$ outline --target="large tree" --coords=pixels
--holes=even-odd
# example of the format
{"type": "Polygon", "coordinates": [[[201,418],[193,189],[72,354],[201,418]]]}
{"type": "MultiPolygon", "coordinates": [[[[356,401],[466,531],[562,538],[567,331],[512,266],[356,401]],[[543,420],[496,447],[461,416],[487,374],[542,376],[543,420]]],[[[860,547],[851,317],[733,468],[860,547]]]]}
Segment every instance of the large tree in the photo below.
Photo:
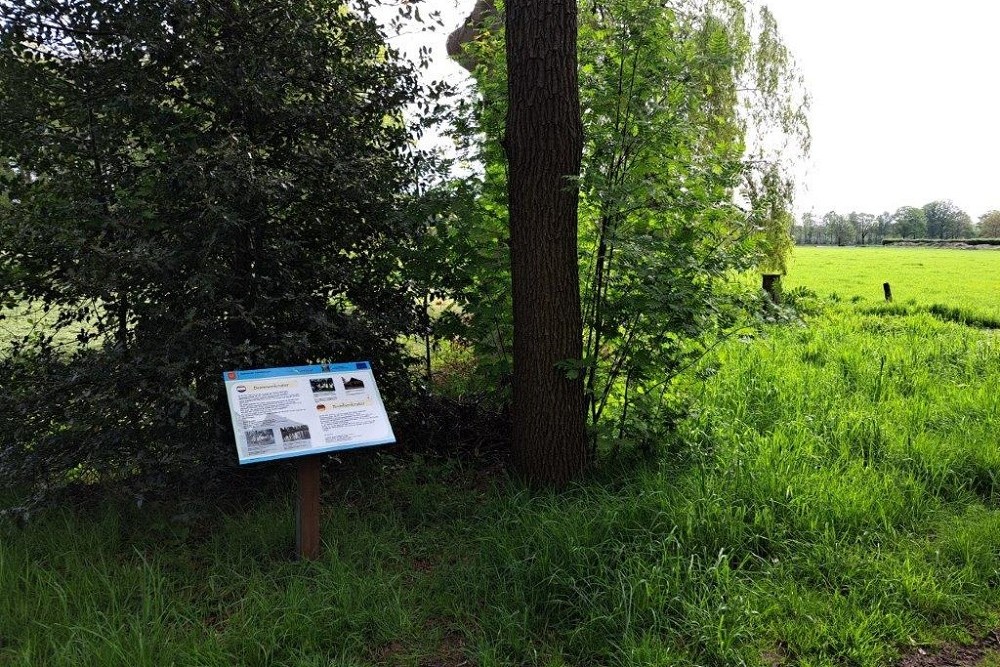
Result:
{"type": "Polygon", "coordinates": [[[986,238],[1000,238],[1000,210],[992,210],[980,217],[979,223],[978,236],[986,238]]]}
{"type": "Polygon", "coordinates": [[[878,243],[882,242],[886,237],[888,235],[892,225],[893,216],[890,212],[886,211],[877,216],[875,220],[874,231],[874,241],[878,243]]]}
{"type": "Polygon", "coordinates": [[[925,205],[923,210],[927,223],[927,235],[931,238],[941,239],[958,238],[967,238],[973,235],[972,221],[969,215],[952,202],[947,200],[938,200],[925,205]]]}
{"type": "Polygon", "coordinates": [[[924,237],[927,233],[927,217],[922,209],[909,206],[905,206],[898,209],[893,216],[893,220],[892,224],[894,233],[903,238],[909,238],[911,239],[924,237]]]}
{"type": "Polygon", "coordinates": [[[815,235],[817,230],[817,226],[814,212],[807,212],[802,215],[801,224],[797,226],[799,234],[798,242],[805,244],[813,244],[815,235]]]}
{"type": "Polygon", "coordinates": [[[570,369],[582,358],[582,323],[578,266],[578,188],[583,142],[577,71],[577,8],[575,0],[551,0],[543,4],[533,0],[511,0],[506,3],[506,47],[508,74],[508,109],[504,145],[509,167],[509,205],[514,319],[513,438],[515,460],[520,470],[533,482],[562,484],[578,476],[587,464],[583,385],[580,375],[570,369]]]}
{"type": "Polygon", "coordinates": [[[835,211],[830,211],[823,216],[823,223],[826,231],[828,243],[840,246],[847,244],[849,241],[853,230],[847,218],[835,211]]]}
{"type": "MultiPolygon", "coordinates": [[[[788,234],[787,198],[792,194],[777,154],[748,149],[748,126],[754,127],[754,146],[794,144],[805,137],[794,69],[769,14],[756,15],[738,3],[707,3],[697,11],[677,11],[653,0],[604,0],[581,7],[579,17],[580,90],[585,136],[580,184],[579,235],[585,357],[577,370],[585,376],[585,397],[593,450],[662,443],[681,401],[670,379],[731,326],[740,311],[729,299],[737,292],[721,288],[728,277],[758,263],[765,249],[772,260],[782,256],[788,234]],[[786,141],[770,141],[772,133],[782,134],[787,129],[786,141]]],[[[475,196],[468,213],[450,231],[467,263],[455,297],[470,328],[462,337],[476,345],[485,386],[506,386],[509,364],[510,316],[508,258],[507,165],[501,148],[508,91],[502,28],[484,0],[448,45],[474,73],[483,102],[466,107],[475,111],[459,139],[484,138],[468,145],[470,161],[484,164],[482,182],[461,181],[475,196]]]]}
{"type": "Polygon", "coordinates": [[[875,218],[874,214],[853,212],[848,215],[848,222],[854,233],[855,242],[859,245],[867,245],[871,240],[875,225],[875,218]]]}

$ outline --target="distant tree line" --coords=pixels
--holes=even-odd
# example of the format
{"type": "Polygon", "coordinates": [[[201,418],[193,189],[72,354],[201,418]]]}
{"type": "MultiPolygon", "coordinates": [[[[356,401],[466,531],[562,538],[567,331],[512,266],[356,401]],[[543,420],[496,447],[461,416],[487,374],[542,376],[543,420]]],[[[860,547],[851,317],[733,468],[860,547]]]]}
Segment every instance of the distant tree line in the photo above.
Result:
{"type": "Polygon", "coordinates": [[[983,215],[977,223],[964,211],[948,199],[929,203],[920,208],[909,206],[900,207],[895,213],[885,212],[878,214],[853,212],[846,214],[831,211],[820,217],[811,212],[804,214],[800,222],[794,226],[793,233],[796,243],[807,245],[863,245],[880,244],[887,238],[922,239],[958,239],[980,237],[1000,237],[1000,211],[994,210],[983,215]]]}

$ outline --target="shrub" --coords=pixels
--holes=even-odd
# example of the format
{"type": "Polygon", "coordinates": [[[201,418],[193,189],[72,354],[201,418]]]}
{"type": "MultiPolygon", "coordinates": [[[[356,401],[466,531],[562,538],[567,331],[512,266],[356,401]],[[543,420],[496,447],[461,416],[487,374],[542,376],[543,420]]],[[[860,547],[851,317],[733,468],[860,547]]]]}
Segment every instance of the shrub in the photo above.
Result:
{"type": "Polygon", "coordinates": [[[406,388],[406,358],[396,341],[417,329],[416,297],[398,259],[420,230],[397,213],[419,165],[400,111],[418,94],[414,73],[395,61],[372,17],[336,0],[307,3],[258,0],[236,4],[173,0],[81,3],[66,1],[5,4],[0,35],[0,155],[9,166],[2,188],[9,203],[0,222],[0,275],[9,276],[8,299],[38,303],[58,314],[54,330],[76,334],[68,345],[56,345],[54,333],[17,341],[2,365],[0,479],[50,489],[78,480],[158,479],[176,472],[196,481],[234,461],[220,379],[221,370],[361,358],[373,359],[389,395],[406,388]]]}

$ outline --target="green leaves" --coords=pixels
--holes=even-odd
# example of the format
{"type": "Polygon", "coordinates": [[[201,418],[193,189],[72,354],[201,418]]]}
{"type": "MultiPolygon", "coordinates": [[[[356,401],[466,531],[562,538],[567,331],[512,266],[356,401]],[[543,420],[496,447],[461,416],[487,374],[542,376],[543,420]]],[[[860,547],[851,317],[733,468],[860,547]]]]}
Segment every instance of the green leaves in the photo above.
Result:
{"type": "Polygon", "coordinates": [[[593,365],[592,359],[567,359],[556,364],[556,368],[564,373],[566,378],[570,380],[577,380],[582,378],[589,367],[593,365]]]}
{"type": "Polygon", "coordinates": [[[728,297],[716,289],[730,271],[748,264],[745,246],[737,242],[743,216],[731,203],[742,172],[742,143],[729,29],[718,15],[680,17],[650,1],[622,0],[603,4],[601,15],[581,29],[581,57],[615,65],[598,68],[593,85],[581,91],[584,107],[594,111],[587,118],[587,150],[582,184],[585,202],[581,238],[589,273],[583,277],[587,353],[595,362],[586,369],[590,417],[599,432],[613,434],[616,441],[655,442],[669,425],[656,417],[672,399],[667,389],[671,378],[731,322],[720,316],[728,297]],[[598,42],[601,32],[613,36],[598,42]]]}
{"type": "Polygon", "coordinates": [[[0,209],[0,258],[15,300],[42,303],[59,315],[52,335],[71,330],[70,343],[57,348],[50,338],[33,341],[2,362],[0,381],[19,388],[0,397],[4,434],[0,454],[0,477],[63,486],[69,470],[83,470],[95,480],[183,470],[194,477],[232,463],[232,446],[218,402],[220,370],[362,358],[378,363],[381,385],[396,394],[407,388],[406,357],[398,341],[419,328],[415,284],[400,268],[423,229],[402,211],[427,161],[414,147],[401,111],[419,94],[415,73],[395,60],[372,16],[337,0],[223,3],[171,0],[132,2],[59,0],[45,3],[2,3],[6,17],[0,25],[0,91],[19,91],[0,96],[0,155],[7,170],[0,209]],[[24,45],[43,57],[19,57],[24,45]]]}
{"type": "MultiPolygon", "coordinates": [[[[755,164],[746,159],[747,127],[757,120],[745,111],[741,91],[763,46],[749,25],[742,3],[709,3],[705,12],[674,11],[650,0],[611,0],[582,10],[579,22],[579,67],[585,139],[580,202],[581,287],[586,331],[584,360],[567,360],[558,366],[571,379],[584,378],[594,433],[610,434],[617,441],[655,442],[669,426],[663,415],[676,413],[677,399],[669,390],[672,378],[744,317],[742,292],[729,286],[732,274],[759,262],[762,246],[754,231],[764,212],[744,211],[733,204],[755,164]]],[[[457,143],[468,151],[469,163],[483,165],[473,178],[452,185],[463,207],[444,223],[453,230],[440,250],[444,261],[455,267],[448,289],[467,326],[462,339],[476,349],[481,370],[501,374],[484,377],[483,387],[502,386],[510,367],[509,348],[511,335],[503,137],[506,87],[502,34],[486,32],[465,50],[474,60],[478,97],[459,120],[457,143]]],[[[776,186],[765,193],[776,206],[789,192],[776,186]]]]}

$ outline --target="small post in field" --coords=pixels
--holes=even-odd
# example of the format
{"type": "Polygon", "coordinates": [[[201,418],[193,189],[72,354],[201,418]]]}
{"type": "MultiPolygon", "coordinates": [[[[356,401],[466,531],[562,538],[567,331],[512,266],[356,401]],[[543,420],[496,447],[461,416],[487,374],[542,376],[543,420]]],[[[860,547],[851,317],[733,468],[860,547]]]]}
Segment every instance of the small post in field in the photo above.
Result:
{"type": "Polygon", "coordinates": [[[299,459],[297,470],[298,482],[296,512],[296,553],[299,560],[317,560],[320,553],[320,484],[321,462],[319,456],[306,456],[299,459]]]}
{"type": "Polygon", "coordinates": [[[887,302],[892,302],[893,300],[891,288],[890,283],[886,282],[883,285],[885,300],[887,302]]]}
{"type": "Polygon", "coordinates": [[[764,273],[762,276],[762,285],[764,290],[775,305],[780,305],[781,274],[777,273],[764,273]]]}

